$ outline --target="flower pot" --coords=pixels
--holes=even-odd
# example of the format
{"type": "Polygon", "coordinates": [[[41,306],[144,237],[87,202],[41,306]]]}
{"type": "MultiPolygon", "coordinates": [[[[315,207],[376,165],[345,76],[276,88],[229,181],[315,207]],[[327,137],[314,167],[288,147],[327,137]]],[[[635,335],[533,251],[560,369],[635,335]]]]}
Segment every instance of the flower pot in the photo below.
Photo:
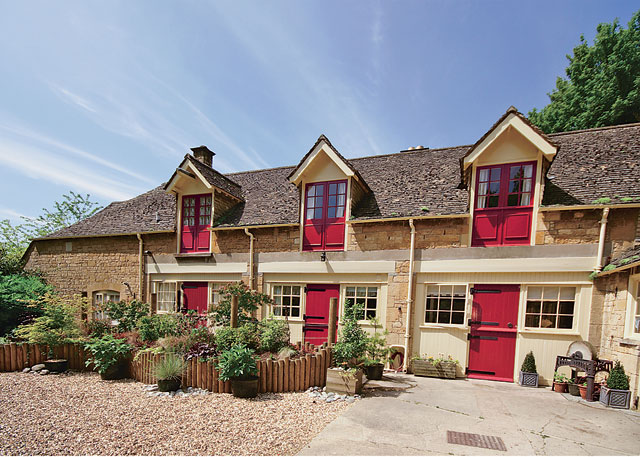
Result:
{"type": "Polygon", "coordinates": [[[108,367],[105,372],[101,373],[100,374],[102,380],[115,380],[124,379],[126,376],[126,370],[127,366],[125,361],[120,361],[108,367]]]}
{"type": "Polygon", "coordinates": [[[587,386],[579,385],[578,387],[581,398],[586,400],[587,388],[587,386]]]}
{"type": "Polygon", "coordinates": [[[372,380],[381,380],[383,375],[384,366],[385,365],[381,363],[377,363],[366,367],[366,375],[367,379],[372,380]]]}
{"type": "Polygon", "coordinates": [[[327,377],[326,388],[327,392],[332,392],[351,395],[358,394],[362,391],[362,381],[363,371],[359,369],[355,370],[355,372],[351,370],[346,371],[338,368],[330,368],[327,372],[327,377]]]}
{"type": "Polygon", "coordinates": [[[68,359],[50,359],[52,360],[47,360],[43,362],[46,369],[50,372],[56,372],[61,373],[67,371],[68,367],[68,359]]]}
{"type": "Polygon", "coordinates": [[[571,382],[567,384],[568,392],[573,396],[579,396],[580,394],[579,385],[571,382]]]}
{"type": "Polygon", "coordinates": [[[259,380],[259,376],[251,376],[244,378],[231,378],[231,387],[233,396],[241,398],[252,398],[257,396],[258,392],[259,380]]]}
{"type": "Polygon", "coordinates": [[[158,380],[157,383],[158,387],[158,391],[163,392],[168,392],[177,391],[181,386],[181,379],[172,379],[158,380]]]}
{"type": "Polygon", "coordinates": [[[567,392],[567,382],[554,382],[553,390],[556,392],[560,393],[564,393],[567,392]]]}
{"type": "Polygon", "coordinates": [[[538,387],[538,374],[536,373],[531,373],[520,371],[519,374],[519,383],[521,386],[532,387],[538,387]]]}
{"type": "Polygon", "coordinates": [[[416,359],[412,361],[413,374],[417,376],[436,377],[450,379],[454,379],[456,376],[456,363],[452,361],[442,361],[435,365],[428,360],[416,359]]]}
{"type": "Polygon", "coordinates": [[[603,385],[600,390],[600,395],[599,399],[600,403],[606,406],[614,408],[626,409],[630,408],[631,391],[629,390],[613,389],[603,385]]]}

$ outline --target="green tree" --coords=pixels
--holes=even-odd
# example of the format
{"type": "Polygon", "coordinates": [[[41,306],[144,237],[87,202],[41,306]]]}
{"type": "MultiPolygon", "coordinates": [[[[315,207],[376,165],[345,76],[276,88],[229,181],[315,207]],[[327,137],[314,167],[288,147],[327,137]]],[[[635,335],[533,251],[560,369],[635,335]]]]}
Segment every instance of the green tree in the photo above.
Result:
{"type": "Polygon", "coordinates": [[[627,30],[620,26],[617,18],[613,23],[602,23],[598,25],[594,43],[591,47],[582,35],[580,39],[580,44],[573,49],[573,56],[567,55],[569,62],[566,72],[566,78],[558,77],[555,88],[549,95],[550,103],[539,111],[535,108],[528,113],[530,121],[547,133],[616,125],[640,121],[640,10],[631,17],[627,30]]]}
{"type": "Polygon", "coordinates": [[[33,318],[42,315],[42,309],[38,307],[29,306],[29,301],[38,299],[46,293],[51,291],[51,287],[45,284],[43,280],[36,276],[30,276],[15,274],[9,275],[0,275],[0,336],[5,335],[19,325],[27,322],[33,318]]]}
{"type": "Polygon", "coordinates": [[[217,325],[229,325],[231,313],[231,300],[234,295],[238,296],[238,320],[239,324],[255,321],[255,318],[251,315],[260,307],[272,304],[272,300],[268,295],[252,290],[245,283],[237,283],[235,284],[228,284],[222,287],[219,291],[220,300],[217,306],[211,311],[210,316],[217,325]]]}

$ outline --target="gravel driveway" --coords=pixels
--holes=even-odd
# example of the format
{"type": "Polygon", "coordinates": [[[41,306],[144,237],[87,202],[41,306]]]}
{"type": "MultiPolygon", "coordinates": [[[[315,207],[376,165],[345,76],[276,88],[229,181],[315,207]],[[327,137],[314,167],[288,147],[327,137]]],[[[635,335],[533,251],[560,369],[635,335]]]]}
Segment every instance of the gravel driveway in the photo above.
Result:
{"type": "Polygon", "coordinates": [[[175,398],[145,396],[142,385],[131,380],[117,381],[102,381],[95,373],[75,373],[66,375],[46,376],[17,373],[0,373],[0,455],[32,454],[65,455],[93,454],[128,455],[136,454],[159,455],[273,454],[278,455],[295,454],[329,423],[349,407],[345,402],[317,403],[305,393],[262,394],[255,400],[236,399],[229,394],[216,394],[175,398]]]}

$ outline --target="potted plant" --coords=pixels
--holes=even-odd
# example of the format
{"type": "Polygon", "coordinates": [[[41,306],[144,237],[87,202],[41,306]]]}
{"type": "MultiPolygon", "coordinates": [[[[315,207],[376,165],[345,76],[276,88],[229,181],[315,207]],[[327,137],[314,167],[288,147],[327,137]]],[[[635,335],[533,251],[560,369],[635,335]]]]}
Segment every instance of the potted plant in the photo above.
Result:
{"type": "Polygon", "coordinates": [[[333,346],[333,355],[334,367],[327,370],[327,391],[351,395],[361,392],[363,372],[361,368],[363,364],[367,349],[367,337],[364,331],[358,324],[358,318],[361,314],[362,306],[347,300],[344,307],[343,324],[337,343],[333,346]]]}
{"type": "Polygon", "coordinates": [[[579,391],[581,398],[586,400],[587,388],[587,382],[585,381],[578,385],[579,391]]]}
{"type": "Polygon", "coordinates": [[[525,357],[519,374],[519,384],[523,386],[532,387],[538,387],[538,375],[534,355],[531,350],[525,357]]]}
{"type": "Polygon", "coordinates": [[[626,374],[623,365],[617,360],[607,379],[605,384],[601,386],[599,402],[605,405],[614,408],[629,409],[630,405],[631,393],[629,389],[629,378],[626,374]]]}
{"type": "Polygon", "coordinates": [[[219,361],[216,367],[219,371],[219,378],[223,381],[230,380],[232,392],[235,397],[246,398],[252,398],[257,396],[258,392],[259,377],[257,376],[258,372],[254,350],[242,345],[234,345],[228,350],[221,353],[219,361]]]}
{"type": "Polygon", "coordinates": [[[119,339],[115,338],[111,335],[105,335],[99,338],[94,338],[85,343],[84,347],[91,355],[85,363],[86,366],[93,364],[95,369],[100,375],[103,380],[108,380],[123,379],[127,374],[127,359],[130,355],[133,348],[125,339],[119,339]]]}
{"type": "Polygon", "coordinates": [[[567,386],[569,379],[564,375],[557,371],[554,373],[554,377],[553,390],[556,392],[561,393],[565,393],[567,390],[567,386]]]}
{"type": "Polygon", "coordinates": [[[435,377],[449,379],[455,379],[457,370],[458,360],[453,359],[451,355],[444,356],[441,352],[438,357],[423,355],[425,356],[416,356],[412,358],[412,370],[415,376],[435,377]]]}
{"type": "Polygon", "coordinates": [[[580,396],[580,393],[579,384],[577,380],[573,380],[569,379],[567,386],[569,394],[573,396],[580,396]]]}
{"type": "Polygon", "coordinates": [[[364,363],[367,379],[372,380],[378,380],[382,379],[385,362],[389,356],[390,350],[386,343],[387,329],[379,333],[379,329],[382,327],[377,317],[371,317],[369,321],[375,332],[368,338],[367,345],[367,357],[364,363]]]}
{"type": "Polygon", "coordinates": [[[165,392],[177,391],[181,386],[182,380],[182,376],[186,369],[186,363],[182,357],[173,353],[168,353],[155,364],[153,370],[153,376],[157,379],[158,391],[165,392]]]}

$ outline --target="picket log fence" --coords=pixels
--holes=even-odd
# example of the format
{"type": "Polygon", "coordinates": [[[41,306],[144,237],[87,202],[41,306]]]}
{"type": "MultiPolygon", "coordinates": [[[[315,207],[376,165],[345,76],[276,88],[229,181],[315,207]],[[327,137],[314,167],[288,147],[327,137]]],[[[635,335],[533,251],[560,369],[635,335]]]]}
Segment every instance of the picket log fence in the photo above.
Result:
{"type": "MultiPolygon", "coordinates": [[[[332,350],[325,345],[318,347],[305,343],[305,354],[292,358],[259,360],[257,364],[259,372],[259,392],[280,392],[303,391],[312,386],[326,386],[327,371],[331,364],[332,350]]],[[[48,351],[45,345],[11,343],[0,346],[0,372],[19,371],[47,360],[48,351]]],[[[201,388],[216,393],[231,393],[230,381],[224,382],[219,379],[219,372],[215,369],[216,361],[201,361],[191,358],[187,363],[187,369],[183,379],[183,387],[201,388]]],[[[164,356],[157,354],[143,353],[136,359],[129,362],[130,377],[139,382],[152,385],[157,382],[152,373],[152,367],[164,356]]],[[[55,358],[68,359],[70,370],[91,371],[92,367],[86,367],[85,362],[89,357],[80,344],[65,344],[55,347],[54,352],[55,358]]]]}

